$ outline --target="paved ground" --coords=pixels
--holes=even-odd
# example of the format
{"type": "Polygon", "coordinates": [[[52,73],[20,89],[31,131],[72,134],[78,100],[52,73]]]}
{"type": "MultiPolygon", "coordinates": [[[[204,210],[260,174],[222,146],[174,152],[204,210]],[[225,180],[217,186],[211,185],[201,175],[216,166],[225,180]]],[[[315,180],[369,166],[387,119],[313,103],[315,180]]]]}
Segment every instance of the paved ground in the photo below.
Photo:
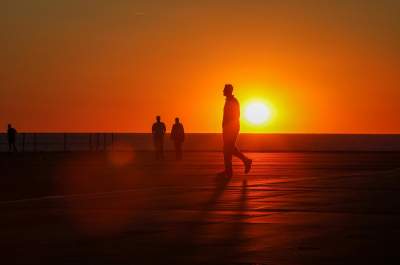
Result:
{"type": "Polygon", "coordinates": [[[2,264],[390,264],[398,264],[400,256],[398,249],[400,234],[400,153],[253,153],[254,168],[247,178],[242,174],[243,169],[239,163],[235,165],[236,176],[229,180],[218,178],[215,173],[221,170],[221,153],[189,153],[183,162],[175,162],[169,156],[165,162],[153,162],[150,154],[114,153],[105,154],[83,153],[65,154],[36,154],[0,155],[2,172],[0,182],[0,241],[2,264]]]}

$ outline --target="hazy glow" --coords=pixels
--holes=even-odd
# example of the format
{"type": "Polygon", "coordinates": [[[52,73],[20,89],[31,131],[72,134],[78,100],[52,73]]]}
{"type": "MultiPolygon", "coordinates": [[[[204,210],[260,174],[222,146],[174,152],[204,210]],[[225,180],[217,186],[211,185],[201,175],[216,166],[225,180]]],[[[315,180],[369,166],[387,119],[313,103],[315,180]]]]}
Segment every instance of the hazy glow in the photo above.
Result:
{"type": "Polygon", "coordinates": [[[3,131],[8,123],[12,123],[18,131],[65,132],[149,132],[156,115],[161,115],[169,132],[176,116],[180,118],[187,132],[221,132],[222,109],[225,101],[221,91],[226,83],[234,84],[234,93],[242,107],[241,133],[400,133],[400,80],[400,1],[390,0],[340,0],[332,1],[310,0],[229,1],[139,0],[134,1],[26,0],[17,1],[5,0],[0,9],[0,125],[3,131]],[[257,126],[245,118],[247,102],[264,98],[272,113],[270,120],[257,126]]]}
{"type": "Polygon", "coordinates": [[[126,142],[116,142],[115,144],[114,142],[114,150],[113,150],[109,152],[108,153],[108,159],[114,167],[122,167],[127,165],[131,163],[134,159],[133,147],[128,143],[126,142]]]}
{"type": "Polygon", "coordinates": [[[263,124],[269,121],[271,117],[271,111],[269,107],[265,104],[261,102],[253,102],[249,104],[248,104],[245,109],[245,116],[246,120],[253,124],[258,125],[263,124]]]}

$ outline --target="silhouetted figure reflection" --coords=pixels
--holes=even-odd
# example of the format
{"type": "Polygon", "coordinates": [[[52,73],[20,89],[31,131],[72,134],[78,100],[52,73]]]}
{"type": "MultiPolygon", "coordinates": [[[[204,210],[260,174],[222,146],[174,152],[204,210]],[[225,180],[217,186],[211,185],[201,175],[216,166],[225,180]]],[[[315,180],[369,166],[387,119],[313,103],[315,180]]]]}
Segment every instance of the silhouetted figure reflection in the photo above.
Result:
{"type": "Polygon", "coordinates": [[[232,164],[232,156],[235,156],[242,160],[245,167],[245,172],[246,174],[251,170],[252,160],[247,157],[237,148],[236,143],[239,134],[240,128],[240,105],[238,101],[233,94],[233,86],[230,84],[226,84],[223,91],[223,94],[226,98],[224,109],[222,126],[223,130],[223,147],[225,168],[225,172],[224,172],[227,177],[231,177],[233,175],[232,164]]]}
{"type": "Polygon", "coordinates": [[[174,142],[175,151],[177,160],[181,160],[182,158],[182,145],[184,141],[185,135],[184,128],[182,123],[180,123],[179,118],[175,118],[175,123],[172,128],[170,137],[174,142]]]}
{"type": "Polygon", "coordinates": [[[164,136],[166,131],[166,127],[164,123],[161,120],[160,116],[156,116],[156,122],[153,124],[152,129],[153,141],[155,149],[155,156],[157,160],[165,158],[164,157],[164,136]]]}
{"type": "Polygon", "coordinates": [[[8,124],[7,135],[8,142],[9,148],[8,152],[14,151],[12,152],[17,152],[16,141],[17,130],[14,128],[13,128],[11,124],[8,124]]]}

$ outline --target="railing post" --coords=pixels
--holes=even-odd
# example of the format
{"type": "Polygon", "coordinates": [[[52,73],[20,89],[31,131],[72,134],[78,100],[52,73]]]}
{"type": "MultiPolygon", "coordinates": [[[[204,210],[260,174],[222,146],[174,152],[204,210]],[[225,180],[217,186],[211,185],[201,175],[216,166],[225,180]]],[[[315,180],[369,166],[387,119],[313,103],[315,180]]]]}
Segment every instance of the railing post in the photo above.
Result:
{"type": "Polygon", "coordinates": [[[111,136],[111,150],[114,151],[114,133],[112,133],[111,136]]]}
{"type": "Polygon", "coordinates": [[[106,151],[106,133],[103,133],[103,150],[106,151]]]}
{"type": "Polygon", "coordinates": [[[65,153],[67,149],[67,133],[64,133],[64,136],[63,139],[64,137],[63,144],[64,142],[63,149],[65,153]]]}
{"type": "Polygon", "coordinates": [[[25,152],[25,141],[26,133],[23,133],[22,136],[22,152],[25,152]]]}
{"type": "Polygon", "coordinates": [[[90,133],[89,136],[89,150],[92,151],[92,133],[90,133]]]}
{"type": "Polygon", "coordinates": [[[35,132],[33,135],[33,151],[36,152],[37,150],[37,135],[35,132]]]}
{"type": "Polygon", "coordinates": [[[95,150],[98,151],[99,143],[100,139],[99,138],[99,133],[97,133],[96,136],[96,146],[95,150]]]}

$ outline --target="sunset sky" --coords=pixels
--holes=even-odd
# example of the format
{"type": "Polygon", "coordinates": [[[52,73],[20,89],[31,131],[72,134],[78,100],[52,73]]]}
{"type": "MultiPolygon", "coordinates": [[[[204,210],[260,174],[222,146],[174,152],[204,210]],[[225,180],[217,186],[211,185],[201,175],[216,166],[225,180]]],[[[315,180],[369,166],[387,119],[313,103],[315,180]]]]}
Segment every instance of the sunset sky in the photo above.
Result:
{"type": "Polygon", "coordinates": [[[245,1],[187,0],[139,0],[135,1],[109,0],[0,0],[0,124],[5,128],[10,121],[21,131],[93,131],[148,132],[156,114],[161,115],[169,130],[176,115],[181,118],[188,132],[220,132],[224,100],[222,90],[225,83],[233,83],[235,94],[244,106],[253,100],[265,102],[272,109],[272,118],[267,124],[255,126],[243,121],[243,132],[290,133],[400,133],[400,1],[394,0],[290,0],[249,0],[245,1]]]}

